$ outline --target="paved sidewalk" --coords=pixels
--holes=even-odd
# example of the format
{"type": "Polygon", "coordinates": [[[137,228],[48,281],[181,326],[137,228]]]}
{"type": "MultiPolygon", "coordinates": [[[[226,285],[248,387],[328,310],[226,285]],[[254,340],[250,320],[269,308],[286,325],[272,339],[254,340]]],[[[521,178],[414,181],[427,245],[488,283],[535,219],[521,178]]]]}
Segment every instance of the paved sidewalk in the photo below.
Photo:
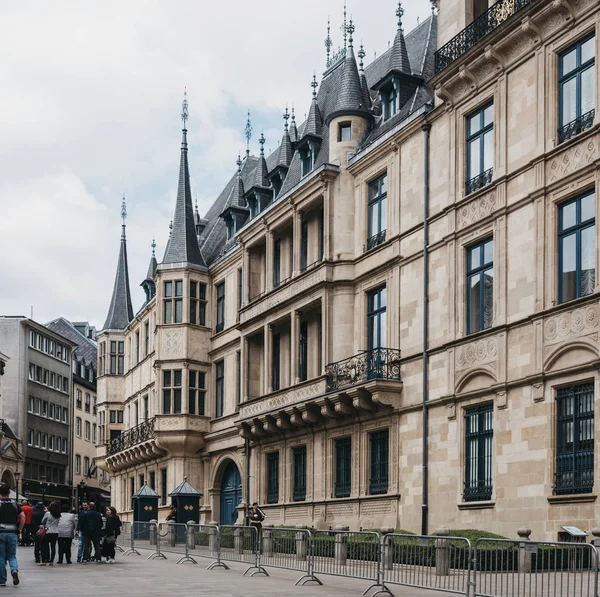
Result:
{"type": "MultiPolygon", "coordinates": [[[[298,572],[268,568],[269,576],[242,577],[247,566],[233,563],[230,570],[217,569],[210,571],[205,570],[210,560],[200,559],[198,564],[176,564],[178,554],[168,554],[169,560],[149,560],[145,559],[152,552],[141,550],[142,556],[117,554],[117,563],[113,565],[92,563],[88,564],[55,565],[51,567],[38,567],[33,563],[33,548],[19,547],[17,556],[19,561],[21,584],[15,588],[9,576],[7,587],[0,589],[0,597],[4,594],[12,594],[19,597],[40,597],[49,593],[62,597],[106,597],[110,595],[122,595],[128,597],[197,597],[217,595],[227,597],[279,597],[289,595],[301,597],[360,597],[363,591],[369,586],[369,582],[322,575],[323,587],[312,584],[301,587],[294,587],[294,583],[302,574],[298,572]]],[[[393,586],[392,590],[396,597],[441,597],[443,593],[406,587],[393,586]]]]}

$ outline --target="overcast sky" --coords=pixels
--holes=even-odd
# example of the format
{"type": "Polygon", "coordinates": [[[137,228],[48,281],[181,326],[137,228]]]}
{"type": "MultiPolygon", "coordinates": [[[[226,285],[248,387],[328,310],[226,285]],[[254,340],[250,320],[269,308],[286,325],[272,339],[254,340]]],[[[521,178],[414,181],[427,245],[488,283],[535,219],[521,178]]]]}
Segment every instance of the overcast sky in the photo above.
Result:
{"type": "MultiPolygon", "coordinates": [[[[267,149],[275,149],[283,131],[282,111],[293,104],[300,122],[310,105],[312,73],[324,71],[327,16],[331,16],[333,44],[340,45],[343,0],[229,0],[225,2],[182,0],[69,0],[0,2],[0,281],[0,315],[29,315],[32,305],[35,319],[44,323],[60,316],[76,321],[88,320],[100,329],[104,322],[112,291],[120,234],[120,202],[124,192],[128,204],[127,230],[131,291],[135,311],[143,303],[143,292],[139,285],[147,270],[152,238],[155,234],[158,260],[162,257],[175,202],[181,131],[180,111],[183,89],[187,86],[189,106],[189,154],[192,188],[202,216],[234,171],[237,154],[245,149],[243,131],[248,108],[254,129],[250,150],[257,154],[259,133],[264,130],[267,149]]],[[[368,62],[387,49],[396,32],[396,0],[348,0],[348,10],[355,22],[355,46],[363,40],[368,62]]],[[[430,0],[404,0],[404,28],[407,32],[431,14],[430,0]]]]}

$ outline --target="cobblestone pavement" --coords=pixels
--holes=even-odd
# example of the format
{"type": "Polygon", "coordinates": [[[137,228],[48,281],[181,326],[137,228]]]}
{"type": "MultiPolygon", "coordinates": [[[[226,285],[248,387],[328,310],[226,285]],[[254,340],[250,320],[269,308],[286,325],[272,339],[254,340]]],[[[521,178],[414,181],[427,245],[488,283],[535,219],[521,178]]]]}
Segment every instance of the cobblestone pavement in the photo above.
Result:
{"type": "MultiPolygon", "coordinates": [[[[38,597],[49,594],[64,597],[104,597],[118,595],[125,597],[197,597],[217,595],[227,597],[269,597],[293,595],[300,597],[359,597],[370,583],[366,581],[322,576],[323,586],[310,585],[295,587],[294,582],[301,576],[299,572],[269,568],[269,576],[242,577],[247,566],[233,563],[230,570],[205,570],[210,561],[200,559],[198,564],[176,564],[177,554],[169,554],[169,560],[147,560],[148,551],[141,551],[142,556],[117,554],[117,562],[113,565],[92,563],[88,564],[55,565],[51,567],[37,567],[33,561],[33,549],[20,547],[17,554],[20,568],[21,585],[14,588],[9,574],[8,586],[0,589],[0,594],[14,594],[20,597],[38,597]]],[[[397,597],[440,597],[444,593],[395,586],[391,588],[397,597]]]]}

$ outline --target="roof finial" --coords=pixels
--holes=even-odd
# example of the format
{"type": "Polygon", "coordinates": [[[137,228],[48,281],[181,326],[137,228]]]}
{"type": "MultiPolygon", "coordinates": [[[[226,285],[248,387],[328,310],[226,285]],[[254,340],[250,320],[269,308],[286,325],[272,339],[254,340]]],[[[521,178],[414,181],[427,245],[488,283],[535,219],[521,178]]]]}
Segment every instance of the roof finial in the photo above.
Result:
{"type": "Polygon", "coordinates": [[[404,13],[401,0],[399,0],[398,5],[398,7],[396,11],[396,15],[398,18],[398,31],[402,32],[403,30],[402,21],[402,17],[404,13]]]}
{"type": "Polygon", "coordinates": [[[241,171],[242,161],[239,152],[237,157],[236,164],[238,168],[238,174],[242,172],[241,171]]]}
{"type": "Polygon", "coordinates": [[[151,245],[152,249],[152,256],[154,259],[155,255],[155,249],[156,247],[155,238],[153,237],[151,245]]]}
{"type": "Polygon", "coordinates": [[[296,124],[295,123],[295,111],[294,106],[292,106],[291,113],[291,117],[292,123],[296,124]]]}
{"type": "Polygon", "coordinates": [[[253,130],[251,123],[250,116],[250,110],[248,110],[247,119],[244,131],[247,143],[246,154],[247,155],[251,154],[250,153],[249,146],[250,140],[252,136],[253,130]]]}
{"type": "Polygon", "coordinates": [[[346,50],[347,46],[347,12],[346,1],[344,1],[343,23],[341,27],[343,33],[344,47],[344,51],[346,50]]]}
{"type": "Polygon", "coordinates": [[[171,219],[169,226],[169,231],[170,229],[169,236],[170,237],[172,236],[173,226],[173,222],[171,219]]]}
{"type": "Polygon", "coordinates": [[[284,129],[287,133],[288,129],[288,120],[290,117],[287,104],[286,105],[285,112],[283,116],[284,120],[284,129]]]}
{"type": "Polygon", "coordinates": [[[183,122],[183,129],[185,130],[187,127],[187,122],[189,115],[187,96],[187,87],[185,87],[184,90],[184,98],[182,104],[181,118],[183,122]]]}
{"type": "Polygon", "coordinates": [[[355,28],[353,24],[352,18],[351,16],[347,29],[349,36],[348,43],[348,45],[351,49],[353,46],[353,34],[355,30],[355,28]]]}
{"type": "Polygon", "coordinates": [[[326,51],[326,66],[329,67],[330,63],[330,53],[333,43],[331,39],[330,32],[330,17],[328,17],[327,28],[327,36],[324,43],[325,43],[326,51]]]}
{"type": "Polygon", "coordinates": [[[266,141],[266,140],[262,131],[259,139],[260,149],[260,155],[264,157],[264,145],[266,141]]]}
{"type": "Polygon", "coordinates": [[[436,5],[436,0],[430,0],[431,5],[432,15],[436,14],[435,13],[436,5]]]}
{"type": "Polygon", "coordinates": [[[366,56],[366,52],[364,50],[363,44],[361,43],[358,55],[360,61],[359,64],[360,70],[362,71],[364,66],[363,61],[364,57],[366,56]]]}
{"type": "Polygon", "coordinates": [[[121,208],[122,230],[122,239],[126,238],[125,237],[125,228],[126,226],[125,221],[127,216],[127,212],[125,195],[123,195],[122,200],[121,208]]]}
{"type": "MultiPolygon", "coordinates": [[[[313,94],[313,99],[316,100],[317,94],[316,89],[318,85],[316,78],[316,73],[313,73],[313,81],[311,82],[311,86],[313,89],[312,96],[313,94]]],[[[292,114],[292,119],[294,119],[294,117],[292,114]]]]}

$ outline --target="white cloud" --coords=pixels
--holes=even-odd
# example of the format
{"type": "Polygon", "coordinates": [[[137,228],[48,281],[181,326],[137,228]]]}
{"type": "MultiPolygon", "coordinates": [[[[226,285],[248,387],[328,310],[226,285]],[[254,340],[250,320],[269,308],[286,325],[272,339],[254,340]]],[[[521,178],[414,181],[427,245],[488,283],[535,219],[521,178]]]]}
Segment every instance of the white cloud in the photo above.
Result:
{"type": "MultiPolygon", "coordinates": [[[[180,132],[179,109],[183,87],[187,86],[190,105],[190,165],[193,187],[203,214],[233,172],[237,153],[245,148],[243,133],[246,109],[251,108],[255,133],[251,147],[256,152],[259,133],[264,128],[268,148],[275,149],[281,136],[281,113],[286,104],[294,103],[299,117],[308,110],[312,73],[323,71],[327,16],[331,14],[334,42],[339,45],[342,0],[307,0],[301,3],[272,0],[231,0],[225,3],[155,0],[59,1],[25,1],[0,5],[2,65],[0,79],[0,314],[28,314],[31,303],[37,320],[46,321],[61,315],[102,325],[110,298],[120,235],[119,214],[121,193],[128,198],[128,244],[133,305],[141,305],[139,283],[147,270],[152,234],[156,234],[159,259],[162,255],[174,204],[179,156],[180,132]]],[[[347,6],[356,26],[355,40],[364,40],[368,58],[385,50],[396,32],[395,1],[372,0],[368,3],[353,1],[347,6]]],[[[429,0],[404,0],[406,31],[431,12],[429,0]]]]}

